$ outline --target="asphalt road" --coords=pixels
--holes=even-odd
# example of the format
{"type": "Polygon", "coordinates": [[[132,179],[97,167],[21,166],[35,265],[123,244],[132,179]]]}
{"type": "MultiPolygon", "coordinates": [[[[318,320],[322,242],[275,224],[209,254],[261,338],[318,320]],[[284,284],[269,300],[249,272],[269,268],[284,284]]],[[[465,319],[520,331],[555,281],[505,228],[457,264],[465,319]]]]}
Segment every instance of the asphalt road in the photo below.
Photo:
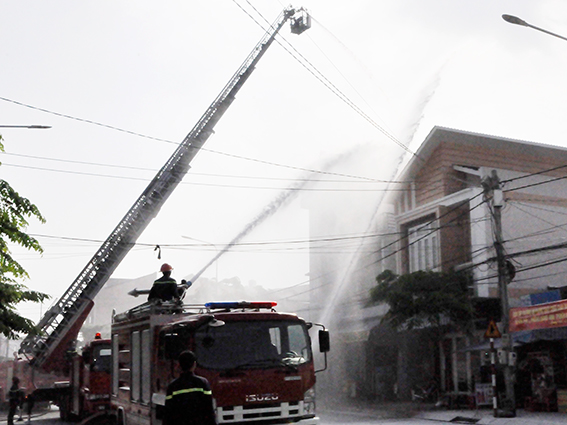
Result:
{"type": "MultiPolygon", "coordinates": [[[[359,425],[372,425],[381,424],[404,425],[431,425],[447,423],[421,419],[382,417],[373,413],[356,412],[324,411],[319,414],[321,421],[321,425],[334,425],[338,424],[359,425]]],[[[55,407],[53,410],[34,413],[31,419],[31,424],[36,425],[69,425],[70,423],[59,420],[59,412],[55,407]]],[[[27,417],[21,422],[15,422],[16,425],[20,424],[27,425],[27,417]]],[[[6,424],[5,415],[0,420],[0,425],[6,424]]],[[[95,425],[102,425],[101,422],[95,425]]]]}
{"type": "Polygon", "coordinates": [[[447,422],[440,422],[428,420],[407,418],[379,417],[373,414],[354,412],[340,412],[335,411],[331,412],[320,412],[319,416],[321,420],[321,425],[337,425],[335,424],[364,425],[388,424],[397,425],[429,425],[442,424],[447,422]]]}

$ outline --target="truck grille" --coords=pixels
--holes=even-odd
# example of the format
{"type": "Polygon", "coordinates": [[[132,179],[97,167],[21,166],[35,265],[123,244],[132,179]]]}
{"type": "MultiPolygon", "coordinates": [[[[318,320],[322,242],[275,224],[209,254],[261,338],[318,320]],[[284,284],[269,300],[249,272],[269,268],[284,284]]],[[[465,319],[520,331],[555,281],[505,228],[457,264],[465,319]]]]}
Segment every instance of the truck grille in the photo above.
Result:
{"type": "Polygon", "coordinates": [[[218,407],[217,412],[220,424],[229,423],[236,423],[246,421],[280,420],[298,419],[302,416],[303,410],[303,401],[298,402],[274,403],[267,404],[242,406],[232,406],[218,407]]]}

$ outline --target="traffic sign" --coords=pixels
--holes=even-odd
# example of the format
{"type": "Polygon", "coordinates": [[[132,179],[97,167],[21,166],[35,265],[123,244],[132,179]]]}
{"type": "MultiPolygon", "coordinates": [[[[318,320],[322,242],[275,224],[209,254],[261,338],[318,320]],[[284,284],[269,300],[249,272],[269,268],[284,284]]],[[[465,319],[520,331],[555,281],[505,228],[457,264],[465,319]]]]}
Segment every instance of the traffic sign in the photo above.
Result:
{"type": "Polygon", "coordinates": [[[490,320],[486,331],[484,335],[484,338],[501,338],[502,336],[494,320],[490,320]]]}

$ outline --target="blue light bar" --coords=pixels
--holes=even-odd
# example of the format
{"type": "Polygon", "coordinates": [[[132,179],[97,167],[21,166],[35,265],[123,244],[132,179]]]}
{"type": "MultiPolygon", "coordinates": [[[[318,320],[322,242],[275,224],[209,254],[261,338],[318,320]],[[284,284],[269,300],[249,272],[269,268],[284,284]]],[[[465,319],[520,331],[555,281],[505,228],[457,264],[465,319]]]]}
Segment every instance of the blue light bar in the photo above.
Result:
{"type": "Polygon", "coordinates": [[[247,302],[243,301],[241,302],[209,302],[205,304],[205,307],[209,309],[232,309],[249,308],[253,308],[262,309],[260,308],[270,309],[276,306],[278,304],[275,302],[247,302]]]}

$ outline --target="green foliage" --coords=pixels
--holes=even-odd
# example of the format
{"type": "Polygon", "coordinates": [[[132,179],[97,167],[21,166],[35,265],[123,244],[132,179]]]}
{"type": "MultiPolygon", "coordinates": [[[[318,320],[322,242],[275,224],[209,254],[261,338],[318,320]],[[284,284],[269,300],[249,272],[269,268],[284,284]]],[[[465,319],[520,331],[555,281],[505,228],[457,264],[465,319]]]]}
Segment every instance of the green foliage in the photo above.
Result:
{"type": "MultiPolygon", "coordinates": [[[[26,271],[13,257],[9,248],[8,243],[16,244],[28,249],[41,253],[42,249],[38,241],[34,238],[25,233],[28,223],[27,218],[34,217],[43,223],[45,220],[38,208],[27,199],[20,196],[5,180],[0,180],[0,333],[9,338],[15,338],[21,333],[35,333],[36,329],[32,321],[22,317],[17,312],[15,306],[19,303],[25,301],[40,302],[48,298],[48,295],[38,292],[29,290],[26,286],[18,282],[18,279],[25,279],[29,277],[26,271]]],[[[4,149],[0,135],[0,152],[4,149]]]]}
{"type": "Polygon", "coordinates": [[[443,317],[449,319],[452,324],[463,330],[467,330],[474,317],[474,311],[468,288],[470,281],[469,275],[465,273],[450,273],[423,271],[398,276],[387,270],[376,277],[377,284],[370,292],[370,304],[386,303],[389,307],[388,313],[384,316],[383,321],[398,329],[402,328],[411,329],[432,326],[439,327],[443,317]]]}

